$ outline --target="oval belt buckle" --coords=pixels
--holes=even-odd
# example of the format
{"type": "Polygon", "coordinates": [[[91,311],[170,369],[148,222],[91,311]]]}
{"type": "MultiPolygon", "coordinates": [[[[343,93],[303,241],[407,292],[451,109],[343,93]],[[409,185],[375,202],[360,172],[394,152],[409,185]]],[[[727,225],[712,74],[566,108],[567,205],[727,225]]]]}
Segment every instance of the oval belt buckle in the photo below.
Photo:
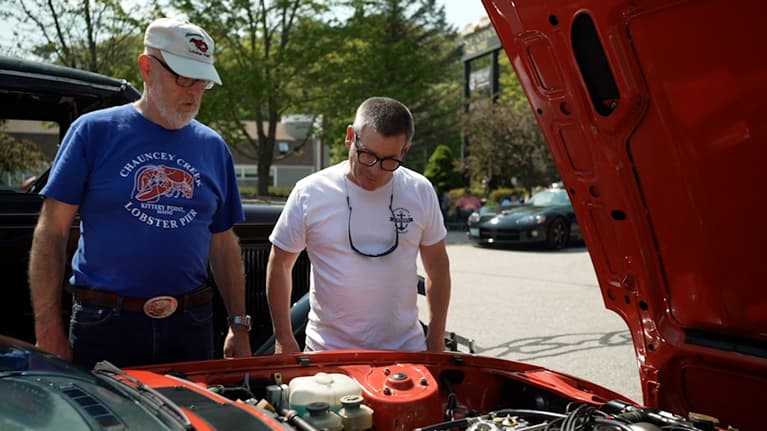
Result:
{"type": "Polygon", "coordinates": [[[171,296],[158,296],[146,300],[143,306],[143,310],[146,315],[151,318],[160,319],[165,318],[171,315],[176,311],[178,304],[177,299],[171,296]]]}

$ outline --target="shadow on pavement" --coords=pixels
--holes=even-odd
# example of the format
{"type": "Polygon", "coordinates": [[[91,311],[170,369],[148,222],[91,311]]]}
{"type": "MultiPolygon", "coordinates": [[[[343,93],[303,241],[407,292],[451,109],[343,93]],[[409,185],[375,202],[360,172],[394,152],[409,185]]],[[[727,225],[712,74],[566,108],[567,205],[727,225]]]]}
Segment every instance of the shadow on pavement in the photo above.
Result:
{"type": "Polygon", "coordinates": [[[610,347],[631,345],[632,341],[629,331],[622,330],[603,333],[579,333],[550,336],[530,337],[513,340],[494,346],[480,346],[475,343],[476,353],[492,352],[491,355],[497,357],[505,357],[518,361],[532,361],[544,358],[559,356],[581,351],[593,350],[610,347]]]}

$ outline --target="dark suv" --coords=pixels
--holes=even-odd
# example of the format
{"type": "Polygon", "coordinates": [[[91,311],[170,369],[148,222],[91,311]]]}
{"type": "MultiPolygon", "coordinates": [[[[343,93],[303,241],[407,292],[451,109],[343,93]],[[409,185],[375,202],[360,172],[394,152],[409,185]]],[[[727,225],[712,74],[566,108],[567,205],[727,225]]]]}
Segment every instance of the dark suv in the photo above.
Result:
{"type": "MultiPolygon", "coordinates": [[[[80,115],[95,110],[131,102],[141,97],[139,91],[124,80],[120,80],[89,72],[6,57],[0,57],[0,131],[14,138],[32,138],[42,153],[51,161],[59,143],[73,121],[80,115]]],[[[47,169],[40,172],[0,172],[4,178],[0,182],[0,253],[3,270],[3,299],[0,303],[0,334],[34,342],[33,321],[27,278],[28,259],[33,230],[42,204],[42,197],[37,193],[47,181],[47,169]],[[20,186],[19,175],[29,175],[35,181],[20,186]]],[[[246,220],[234,228],[240,238],[246,273],[247,311],[254,319],[254,327],[251,333],[251,344],[256,351],[268,350],[268,345],[262,346],[272,334],[270,317],[265,296],[265,269],[269,251],[268,236],[282,209],[281,203],[264,202],[257,204],[245,204],[246,220]]],[[[304,253],[294,268],[293,302],[298,301],[309,289],[309,263],[304,253]]],[[[226,314],[219,296],[215,298],[217,346],[221,346],[226,327],[225,320],[226,314]]],[[[70,257],[76,244],[79,224],[76,219],[70,238],[70,257]]],[[[63,312],[67,316],[71,303],[65,294],[63,312]]]]}

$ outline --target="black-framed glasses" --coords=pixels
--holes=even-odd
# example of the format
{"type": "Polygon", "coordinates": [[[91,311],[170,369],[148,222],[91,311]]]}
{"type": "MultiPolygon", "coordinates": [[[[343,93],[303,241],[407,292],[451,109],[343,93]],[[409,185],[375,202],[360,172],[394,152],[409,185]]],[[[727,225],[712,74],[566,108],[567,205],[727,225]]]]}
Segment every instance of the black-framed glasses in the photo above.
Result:
{"type": "Polygon", "coordinates": [[[394,244],[388,249],[380,253],[367,253],[360,250],[355,246],[352,238],[351,225],[352,208],[347,188],[346,198],[349,211],[348,222],[348,235],[350,246],[353,251],[363,256],[370,257],[372,258],[386,256],[396,250],[398,246],[399,232],[397,227],[395,214],[392,208],[393,202],[393,189],[390,197],[390,201],[388,207],[391,214],[391,219],[395,235],[394,244]]]}
{"type": "Polygon", "coordinates": [[[358,162],[369,167],[373,167],[376,163],[380,163],[381,169],[387,171],[394,171],[400,167],[404,162],[403,160],[392,157],[380,158],[372,152],[366,150],[360,149],[358,141],[359,141],[359,137],[356,131],[355,132],[354,146],[358,162]]]}
{"type": "Polygon", "coordinates": [[[191,78],[180,75],[170,68],[168,64],[159,58],[153,55],[149,54],[148,55],[157,61],[164,69],[170,73],[175,77],[175,81],[178,86],[185,88],[190,88],[198,84],[204,84],[203,87],[205,90],[209,90],[214,86],[214,82],[210,80],[199,79],[191,78]]]}

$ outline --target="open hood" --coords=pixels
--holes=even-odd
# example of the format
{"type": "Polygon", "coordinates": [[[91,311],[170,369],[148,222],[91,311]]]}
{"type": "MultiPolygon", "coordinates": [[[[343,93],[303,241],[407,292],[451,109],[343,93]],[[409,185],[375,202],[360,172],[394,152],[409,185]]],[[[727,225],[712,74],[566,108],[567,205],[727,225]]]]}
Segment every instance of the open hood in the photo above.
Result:
{"type": "Polygon", "coordinates": [[[760,262],[767,235],[761,228],[764,212],[759,193],[761,165],[767,154],[767,60],[764,54],[764,19],[767,8],[762,1],[562,0],[483,0],[484,6],[534,110],[576,212],[608,308],[619,314],[630,328],[638,358],[645,404],[677,412],[700,411],[719,416],[723,421],[747,414],[767,402],[767,296],[760,262]]]}

